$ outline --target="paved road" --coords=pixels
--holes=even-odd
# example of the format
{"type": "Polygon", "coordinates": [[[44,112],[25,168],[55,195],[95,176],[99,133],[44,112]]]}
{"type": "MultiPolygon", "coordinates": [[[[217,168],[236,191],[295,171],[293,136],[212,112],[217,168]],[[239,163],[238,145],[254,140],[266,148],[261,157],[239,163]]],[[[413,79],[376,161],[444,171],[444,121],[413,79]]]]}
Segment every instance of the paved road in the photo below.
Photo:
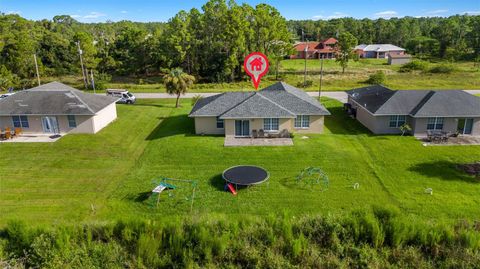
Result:
{"type": "MultiPolygon", "coordinates": [[[[166,94],[167,93],[134,93],[135,96],[140,99],[151,99],[155,98],[159,99],[170,98],[175,98],[175,96],[166,94]]],[[[343,91],[335,91],[333,92],[324,92],[323,91],[322,96],[327,97],[338,100],[339,101],[343,103],[347,102],[347,94],[343,91]]],[[[181,96],[181,98],[191,98],[197,95],[202,95],[200,96],[206,97],[218,94],[219,93],[188,93],[186,94],[181,96]]],[[[467,92],[475,95],[480,94],[480,90],[464,90],[467,92]]],[[[306,92],[311,96],[317,97],[318,96],[318,92],[306,92]]]]}

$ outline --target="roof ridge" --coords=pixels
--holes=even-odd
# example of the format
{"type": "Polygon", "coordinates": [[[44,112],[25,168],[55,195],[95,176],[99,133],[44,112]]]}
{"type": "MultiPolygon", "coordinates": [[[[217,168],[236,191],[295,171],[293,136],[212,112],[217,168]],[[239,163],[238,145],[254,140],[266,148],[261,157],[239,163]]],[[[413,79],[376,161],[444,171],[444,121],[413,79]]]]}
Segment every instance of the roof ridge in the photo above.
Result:
{"type": "Polygon", "coordinates": [[[84,105],[86,106],[86,107],[91,113],[96,114],[93,109],[91,109],[89,105],[80,98],[81,97],[77,95],[74,91],[70,90],[67,92],[69,92],[76,96],[79,101],[84,105]]]}
{"type": "Polygon", "coordinates": [[[279,104],[274,101],[263,95],[259,92],[254,93],[257,94],[261,97],[272,103],[277,106],[295,116],[297,115],[288,109],[279,104]]]}
{"type": "Polygon", "coordinates": [[[414,116],[431,98],[431,97],[437,92],[433,90],[429,90],[429,91],[422,99],[412,110],[410,113],[410,115],[414,116]]]}
{"type": "Polygon", "coordinates": [[[240,102],[229,109],[218,115],[220,116],[217,117],[220,117],[230,111],[237,107],[241,104],[248,100],[249,99],[256,94],[255,93],[255,92],[240,102]]]}
{"type": "Polygon", "coordinates": [[[375,113],[381,109],[390,99],[391,101],[391,99],[394,95],[398,93],[398,90],[392,90],[388,88],[383,86],[384,85],[379,84],[379,86],[383,87],[392,91],[393,91],[393,94],[388,97],[388,99],[386,99],[380,107],[377,107],[379,108],[375,110],[375,113]]]}

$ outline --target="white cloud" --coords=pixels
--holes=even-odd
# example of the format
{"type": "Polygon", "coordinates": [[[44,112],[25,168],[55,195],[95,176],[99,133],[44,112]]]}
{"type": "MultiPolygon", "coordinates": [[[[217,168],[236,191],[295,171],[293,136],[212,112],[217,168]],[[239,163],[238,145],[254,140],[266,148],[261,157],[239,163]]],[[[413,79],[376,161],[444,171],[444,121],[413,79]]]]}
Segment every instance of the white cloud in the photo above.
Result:
{"type": "Polygon", "coordinates": [[[430,15],[437,15],[442,14],[448,12],[448,10],[446,9],[436,9],[438,10],[433,10],[425,12],[425,14],[430,15]]]}
{"type": "Polygon", "coordinates": [[[81,15],[77,14],[69,15],[73,18],[81,20],[92,20],[107,16],[106,14],[99,12],[97,12],[93,11],[85,15],[81,15]]]}
{"type": "Polygon", "coordinates": [[[387,10],[387,11],[378,12],[374,14],[375,18],[383,18],[387,19],[395,17],[398,17],[398,13],[395,11],[391,10],[387,10]]]}
{"type": "Polygon", "coordinates": [[[129,13],[128,12],[124,10],[123,10],[119,13],[125,14],[129,13]]]}
{"type": "Polygon", "coordinates": [[[333,19],[339,18],[348,17],[348,14],[341,12],[335,12],[330,15],[324,16],[326,15],[317,15],[312,17],[312,19],[316,20],[320,20],[320,19],[324,20],[333,19]]]}
{"type": "Polygon", "coordinates": [[[463,12],[463,14],[472,15],[480,15],[480,10],[476,11],[467,11],[463,12]]]}
{"type": "Polygon", "coordinates": [[[9,11],[5,12],[5,14],[9,15],[14,14],[20,15],[22,13],[19,11],[9,11]]]}

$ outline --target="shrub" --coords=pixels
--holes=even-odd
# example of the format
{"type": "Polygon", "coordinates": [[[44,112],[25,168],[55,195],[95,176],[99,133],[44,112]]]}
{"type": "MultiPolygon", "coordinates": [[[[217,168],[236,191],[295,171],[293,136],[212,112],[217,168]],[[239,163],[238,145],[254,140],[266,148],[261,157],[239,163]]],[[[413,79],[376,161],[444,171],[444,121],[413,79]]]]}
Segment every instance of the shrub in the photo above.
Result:
{"type": "Polygon", "coordinates": [[[374,85],[379,84],[385,84],[386,80],[386,76],[384,72],[380,70],[375,73],[369,76],[369,78],[365,81],[366,83],[374,85]]]}
{"type": "Polygon", "coordinates": [[[410,62],[405,64],[404,64],[401,66],[399,71],[402,72],[422,71],[426,71],[428,68],[428,62],[418,60],[414,60],[410,62]]]}
{"type": "Polygon", "coordinates": [[[297,87],[299,88],[306,87],[304,88],[311,87],[313,85],[313,81],[311,80],[307,80],[304,82],[302,81],[297,83],[297,87]]]}
{"type": "Polygon", "coordinates": [[[453,72],[456,69],[451,65],[447,64],[443,64],[434,67],[429,70],[430,74],[431,73],[448,74],[453,72]]]}

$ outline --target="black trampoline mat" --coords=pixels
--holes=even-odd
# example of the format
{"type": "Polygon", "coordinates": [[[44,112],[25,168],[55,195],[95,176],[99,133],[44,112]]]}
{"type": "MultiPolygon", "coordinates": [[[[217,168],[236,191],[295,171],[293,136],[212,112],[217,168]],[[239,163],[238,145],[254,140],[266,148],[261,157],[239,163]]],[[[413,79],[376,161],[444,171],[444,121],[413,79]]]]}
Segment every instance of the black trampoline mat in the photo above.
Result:
{"type": "Polygon", "coordinates": [[[236,166],[229,168],[223,172],[222,176],[224,180],[230,183],[238,185],[242,185],[246,186],[260,183],[268,179],[269,175],[267,171],[261,167],[244,165],[245,166],[236,166]]]}

